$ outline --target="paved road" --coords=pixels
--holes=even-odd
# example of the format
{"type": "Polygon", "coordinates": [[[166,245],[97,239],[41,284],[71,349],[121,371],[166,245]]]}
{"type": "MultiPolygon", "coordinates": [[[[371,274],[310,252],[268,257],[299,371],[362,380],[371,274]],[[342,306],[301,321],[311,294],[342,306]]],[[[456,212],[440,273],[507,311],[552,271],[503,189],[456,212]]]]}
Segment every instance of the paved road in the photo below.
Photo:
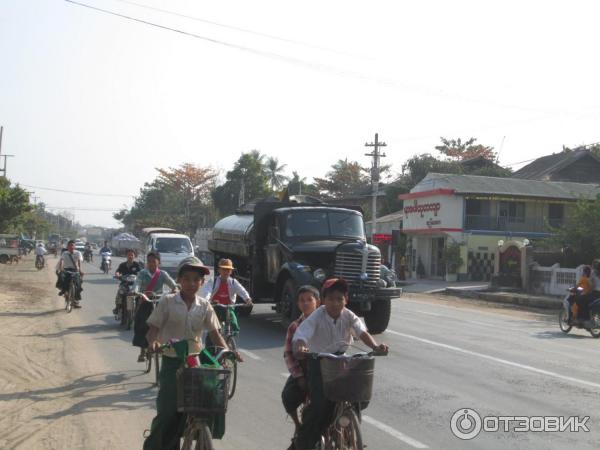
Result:
{"type": "MultiPolygon", "coordinates": [[[[502,308],[481,306],[478,302],[442,299],[409,294],[394,303],[392,320],[388,331],[378,337],[392,347],[390,357],[377,359],[374,396],[363,420],[364,439],[370,450],[424,448],[455,449],[467,448],[500,449],[512,448],[529,449],[597,448],[600,435],[600,407],[596,402],[600,387],[600,361],[597,357],[599,342],[583,332],[561,333],[554,317],[502,308]],[[450,430],[450,417],[460,408],[472,408],[484,416],[589,416],[590,433],[533,433],[511,432],[481,433],[474,440],[462,441],[453,436],[450,430]]],[[[99,395],[90,396],[83,408],[74,408],[74,414],[93,412],[98,419],[107,414],[118,414],[129,430],[123,438],[123,448],[141,448],[143,429],[148,428],[153,412],[156,389],[151,386],[151,375],[141,374],[141,367],[136,361],[137,352],[130,344],[131,332],[121,331],[110,314],[117,282],[88,265],[83,309],[74,312],[60,337],[77,336],[77,351],[85,351],[104,362],[105,370],[100,374],[91,373],[87,381],[97,394],[107,387],[120,384],[120,391],[107,399],[99,395]]],[[[257,305],[252,317],[242,320],[240,342],[246,361],[240,369],[238,389],[227,414],[227,436],[215,446],[219,449],[244,449],[279,450],[287,448],[293,426],[284,413],[280,403],[280,392],[285,380],[285,368],[282,357],[284,331],[268,305],[257,305]]],[[[97,448],[105,448],[100,434],[97,448]]]]}

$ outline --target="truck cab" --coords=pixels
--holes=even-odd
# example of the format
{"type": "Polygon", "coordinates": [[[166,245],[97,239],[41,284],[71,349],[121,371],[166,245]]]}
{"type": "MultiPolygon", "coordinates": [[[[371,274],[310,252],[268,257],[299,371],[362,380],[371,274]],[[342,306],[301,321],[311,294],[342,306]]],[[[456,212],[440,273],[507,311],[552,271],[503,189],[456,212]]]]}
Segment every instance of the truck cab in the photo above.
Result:
{"type": "Polygon", "coordinates": [[[213,239],[209,241],[209,248],[215,255],[215,260],[224,257],[231,258],[238,269],[237,277],[249,291],[254,301],[275,302],[274,309],[280,313],[285,324],[300,315],[296,305],[296,294],[299,287],[308,283],[319,288],[324,280],[331,277],[345,278],[350,287],[348,307],[365,318],[368,329],[375,334],[387,329],[391,311],[391,299],[401,296],[401,290],[392,285],[381,277],[381,254],[378,248],[367,243],[362,213],[359,208],[330,206],[323,204],[268,201],[253,204],[251,210],[241,211],[218,222],[213,229],[213,239]]]}

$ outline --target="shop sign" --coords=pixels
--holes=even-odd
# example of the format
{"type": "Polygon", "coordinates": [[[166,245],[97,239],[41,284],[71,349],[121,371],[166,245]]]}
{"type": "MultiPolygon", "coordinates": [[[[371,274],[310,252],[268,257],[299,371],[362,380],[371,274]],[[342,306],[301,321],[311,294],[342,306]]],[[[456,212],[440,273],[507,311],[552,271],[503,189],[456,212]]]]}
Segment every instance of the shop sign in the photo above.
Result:
{"type": "Polygon", "coordinates": [[[420,217],[424,217],[424,212],[433,212],[436,217],[441,208],[440,202],[432,203],[419,204],[415,198],[413,205],[409,205],[405,206],[403,210],[405,215],[414,214],[420,214],[420,217]]]}
{"type": "Polygon", "coordinates": [[[377,244],[388,243],[392,241],[392,235],[384,234],[374,234],[373,237],[373,243],[377,245],[377,244]]]}

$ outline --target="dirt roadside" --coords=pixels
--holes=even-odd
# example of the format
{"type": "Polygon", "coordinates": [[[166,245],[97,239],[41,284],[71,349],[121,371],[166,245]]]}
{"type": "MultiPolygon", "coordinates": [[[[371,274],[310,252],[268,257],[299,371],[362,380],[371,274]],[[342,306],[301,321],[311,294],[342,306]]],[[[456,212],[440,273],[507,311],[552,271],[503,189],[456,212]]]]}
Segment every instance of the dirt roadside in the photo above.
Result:
{"type": "Polygon", "coordinates": [[[48,259],[48,266],[40,272],[34,268],[33,258],[29,255],[19,265],[0,265],[0,431],[0,449],[111,449],[140,447],[141,430],[131,437],[132,423],[124,412],[110,413],[115,404],[127,395],[122,378],[107,371],[108,363],[81,333],[71,333],[66,331],[86,327],[77,310],[70,314],[64,311],[64,300],[56,295],[54,270],[55,260],[51,255],[48,259]]]}

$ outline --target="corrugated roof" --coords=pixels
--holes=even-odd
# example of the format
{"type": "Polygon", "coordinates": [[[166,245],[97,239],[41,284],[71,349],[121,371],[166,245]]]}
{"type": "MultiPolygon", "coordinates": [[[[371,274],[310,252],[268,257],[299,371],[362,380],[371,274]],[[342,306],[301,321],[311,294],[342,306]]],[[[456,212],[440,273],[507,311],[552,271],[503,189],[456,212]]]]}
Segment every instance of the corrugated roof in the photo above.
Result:
{"type": "Polygon", "coordinates": [[[489,194],[511,196],[569,200],[576,200],[582,197],[587,198],[595,198],[600,192],[600,186],[593,184],[588,184],[568,182],[555,182],[508,178],[491,177],[470,175],[460,175],[429,173],[422,181],[413,188],[410,192],[420,192],[443,188],[454,189],[456,194],[489,194]]]}
{"type": "Polygon", "coordinates": [[[550,155],[539,158],[515,172],[512,176],[514,178],[537,180],[542,180],[546,179],[555,173],[584,157],[591,157],[600,163],[600,160],[588,150],[576,150],[568,152],[563,152],[550,155]]]}

